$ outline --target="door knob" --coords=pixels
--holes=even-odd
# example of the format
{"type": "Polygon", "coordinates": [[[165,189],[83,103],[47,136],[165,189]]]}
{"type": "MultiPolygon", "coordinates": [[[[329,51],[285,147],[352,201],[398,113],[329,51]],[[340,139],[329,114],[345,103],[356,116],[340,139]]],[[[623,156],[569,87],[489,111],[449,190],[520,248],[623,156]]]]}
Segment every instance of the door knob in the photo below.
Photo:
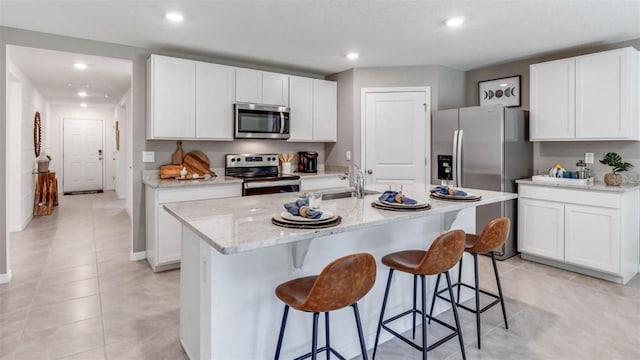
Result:
{"type": "Polygon", "coordinates": [[[373,170],[372,169],[368,169],[367,172],[367,174],[371,175],[372,173],[373,175],[373,170]]]}

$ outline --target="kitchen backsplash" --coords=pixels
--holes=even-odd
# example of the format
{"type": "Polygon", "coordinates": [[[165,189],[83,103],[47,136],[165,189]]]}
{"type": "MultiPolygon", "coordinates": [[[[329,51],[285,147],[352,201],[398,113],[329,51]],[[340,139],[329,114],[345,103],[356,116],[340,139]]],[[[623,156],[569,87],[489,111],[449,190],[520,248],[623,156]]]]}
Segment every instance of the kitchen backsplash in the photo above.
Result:
{"type": "MultiPolygon", "coordinates": [[[[199,150],[205,152],[209,159],[212,168],[224,168],[224,158],[226,154],[245,153],[293,153],[297,155],[297,151],[314,151],[318,152],[318,164],[320,169],[323,169],[325,158],[324,143],[291,143],[283,141],[271,140],[236,140],[231,142],[187,141],[183,141],[182,148],[185,154],[191,151],[199,150]]],[[[159,141],[147,141],[147,146],[146,151],[155,151],[155,162],[146,164],[145,169],[150,170],[156,169],[161,165],[167,164],[171,163],[171,156],[177,147],[175,141],[159,141]]],[[[298,159],[294,157],[294,170],[298,159]]]]}
{"type": "Polygon", "coordinates": [[[584,158],[585,151],[594,153],[594,164],[587,164],[591,170],[596,182],[602,183],[604,174],[610,172],[610,167],[599,163],[599,159],[601,159],[606,152],[615,152],[621,155],[624,161],[628,162],[634,165],[629,171],[620,173],[623,177],[625,183],[640,183],[640,142],[628,141],[595,141],[591,142],[538,142],[534,143],[534,173],[551,168],[555,163],[561,163],[567,170],[576,171],[576,161],[584,158]]]}

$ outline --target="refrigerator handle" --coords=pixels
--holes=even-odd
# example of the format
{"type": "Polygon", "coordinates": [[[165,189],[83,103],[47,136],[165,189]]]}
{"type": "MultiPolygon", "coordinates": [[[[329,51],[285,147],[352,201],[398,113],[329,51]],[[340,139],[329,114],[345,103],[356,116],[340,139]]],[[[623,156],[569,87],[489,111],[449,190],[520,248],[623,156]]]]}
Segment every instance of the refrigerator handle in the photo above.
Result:
{"type": "Polygon", "coordinates": [[[454,133],[453,138],[452,159],[452,167],[453,175],[452,173],[453,186],[456,187],[458,186],[458,155],[457,151],[458,147],[458,130],[455,130],[454,133]]]}
{"type": "Polygon", "coordinates": [[[462,163],[463,159],[462,157],[463,135],[463,130],[459,130],[458,132],[457,147],[456,152],[458,161],[456,162],[457,186],[459,187],[463,187],[462,170],[462,163]]]}

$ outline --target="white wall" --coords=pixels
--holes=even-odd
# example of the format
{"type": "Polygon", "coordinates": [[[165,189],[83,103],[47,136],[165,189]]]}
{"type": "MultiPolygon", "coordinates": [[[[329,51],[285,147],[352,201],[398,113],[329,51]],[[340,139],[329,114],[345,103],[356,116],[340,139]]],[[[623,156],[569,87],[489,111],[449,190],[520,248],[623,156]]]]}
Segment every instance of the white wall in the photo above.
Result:
{"type": "Polygon", "coordinates": [[[9,90],[18,90],[19,94],[9,94],[12,104],[9,104],[12,117],[8,119],[7,160],[9,168],[7,175],[9,189],[7,202],[9,215],[8,228],[9,232],[20,231],[28,224],[32,217],[36,177],[33,173],[36,167],[33,139],[33,128],[35,112],[40,112],[42,124],[42,153],[46,154],[50,147],[49,140],[49,105],[43,97],[19,68],[8,58],[7,65],[7,78],[11,85],[9,90]]]}
{"type": "MultiPolygon", "coordinates": [[[[115,181],[116,191],[118,198],[123,199],[127,198],[127,171],[128,167],[127,148],[128,144],[127,135],[129,136],[128,125],[130,121],[131,97],[131,91],[129,89],[115,109],[115,119],[119,122],[120,136],[120,149],[116,151],[116,179],[115,181]]],[[[128,200],[126,204],[130,204],[128,200]]],[[[130,209],[128,205],[126,209],[130,209]]]]}
{"type": "Polygon", "coordinates": [[[64,118],[75,119],[102,120],[104,125],[103,140],[103,190],[111,190],[115,189],[115,182],[116,162],[115,158],[114,107],[90,107],[83,108],[78,105],[69,105],[51,104],[51,137],[50,141],[51,149],[49,153],[53,159],[49,167],[55,170],[58,174],[59,190],[62,193],[64,180],[63,163],[63,122],[64,118]]]}

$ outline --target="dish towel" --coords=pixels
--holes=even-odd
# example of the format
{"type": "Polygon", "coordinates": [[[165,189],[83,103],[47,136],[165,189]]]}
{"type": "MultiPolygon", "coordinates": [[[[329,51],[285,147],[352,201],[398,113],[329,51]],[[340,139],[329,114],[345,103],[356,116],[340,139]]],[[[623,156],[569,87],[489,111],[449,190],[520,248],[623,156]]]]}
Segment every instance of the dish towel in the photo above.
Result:
{"type": "Polygon", "coordinates": [[[379,200],[391,203],[396,203],[400,204],[413,205],[417,204],[417,200],[411,199],[405,196],[401,193],[399,193],[395,191],[385,191],[381,196],[380,194],[379,200]]]}
{"type": "Polygon", "coordinates": [[[457,190],[453,188],[449,188],[448,186],[438,186],[432,189],[431,188],[431,192],[436,192],[443,195],[458,196],[465,197],[463,196],[468,196],[467,192],[461,190],[457,190]]]}
{"type": "Polygon", "coordinates": [[[300,199],[295,202],[289,203],[284,204],[285,209],[291,214],[295,216],[299,216],[312,219],[319,219],[322,215],[322,211],[316,210],[309,208],[309,204],[308,199],[300,199]]]}

